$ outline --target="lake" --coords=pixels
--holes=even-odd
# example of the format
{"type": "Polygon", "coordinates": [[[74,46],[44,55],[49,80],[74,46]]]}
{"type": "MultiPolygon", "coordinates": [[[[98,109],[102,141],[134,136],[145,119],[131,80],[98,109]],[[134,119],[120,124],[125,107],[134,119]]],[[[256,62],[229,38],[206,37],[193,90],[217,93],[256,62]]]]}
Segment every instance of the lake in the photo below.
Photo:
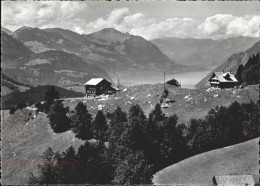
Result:
{"type": "MultiPolygon", "coordinates": [[[[121,84],[127,86],[137,85],[144,84],[150,84],[163,83],[164,81],[164,76],[163,72],[150,72],[146,71],[132,72],[127,71],[125,72],[120,72],[118,76],[120,83],[121,84]]],[[[211,72],[209,71],[200,71],[198,72],[189,72],[177,73],[166,73],[165,76],[165,81],[167,81],[173,78],[181,82],[182,87],[185,88],[189,88],[194,89],[196,84],[208,74],[211,72]]],[[[113,78],[114,82],[118,83],[117,82],[117,78],[113,78]]]]}

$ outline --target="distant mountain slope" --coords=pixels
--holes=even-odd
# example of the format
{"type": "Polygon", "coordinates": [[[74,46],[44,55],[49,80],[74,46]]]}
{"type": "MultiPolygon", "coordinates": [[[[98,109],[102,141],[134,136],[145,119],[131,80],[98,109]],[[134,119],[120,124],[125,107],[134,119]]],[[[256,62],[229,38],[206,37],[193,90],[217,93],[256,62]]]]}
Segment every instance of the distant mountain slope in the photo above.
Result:
{"type": "Polygon", "coordinates": [[[5,67],[11,67],[17,63],[16,60],[17,59],[22,58],[26,58],[34,54],[31,50],[27,48],[24,44],[18,41],[11,36],[2,31],[1,31],[2,53],[1,60],[3,69],[5,67]]]}
{"type": "Polygon", "coordinates": [[[260,39],[256,38],[242,37],[231,37],[231,38],[220,40],[203,39],[185,38],[184,39],[180,38],[161,38],[152,40],[152,42],[158,46],[164,54],[165,53],[170,59],[174,59],[177,62],[181,64],[192,66],[197,66],[205,69],[211,69],[228,58],[232,53],[244,51],[247,49],[260,39]]]}
{"type": "Polygon", "coordinates": [[[72,31],[59,28],[48,28],[43,30],[36,28],[23,27],[15,32],[15,37],[31,49],[37,53],[44,51],[53,49],[73,53],[82,58],[87,63],[94,64],[109,73],[113,80],[117,80],[118,77],[123,78],[126,71],[132,73],[144,71],[160,71],[179,72],[185,70],[192,70],[184,65],[177,64],[161,52],[159,48],[152,43],[139,36],[134,36],[127,33],[122,33],[112,28],[106,28],[94,33],[86,35],[81,35],[72,31]]]}
{"type": "Polygon", "coordinates": [[[1,96],[3,96],[9,94],[13,92],[21,92],[25,91],[31,87],[28,85],[26,85],[16,81],[2,73],[1,76],[1,96]]]}
{"type": "Polygon", "coordinates": [[[223,71],[221,70],[230,71],[230,70],[234,73],[236,73],[239,65],[241,64],[245,65],[249,58],[251,56],[260,52],[260,41],[258,41],[252,46],[244,52],[239,52],[232,55],[222,64],[216,68],[204,78],[194,87],[199,88],[201,88],[209,86],[208,80],[214,71],[223,71]]]}
{"type": "Polygon", "coordinates": [[[52,50],[36,54],[26,58],[22,58],[17,60],[16,68],[12,67],[3,69],[4,73],[15,80],[26,84],[35,85],[57,85],[63,87],[67,87],[76,85],[83,86],[82,84],[89,80],[90,78],[95,77],[103,77],[111,81],[111,80],[108,74],[97,66],[89,64],[85,62],[79,57],[73,54],[62,51],[56,51],[52,50]]]}
{"type": "Polygon", "coordinates": [[[13,35],[14,33],[8,29],[7,29],[3,27],[1,27],[1,31],[4,32],[9,35],[13,35]]]}
{"type": "Polygon", "coordinates": [[[36,53],[39,53],[50,50],[56,50],[67,51],[72,52],[71,49],[75,48],[76,44],[67,39],[61,35],[55,32],[46,32],[38,28],[24,27],[22,27],[14,32],[14,37],[18,40],[22,42],[29,48],[36,53]]]}
{"type": "Polygon", "coordinates": [[[157,185],[165,185],[182,184],[189,185],[193,184],[198,185],[213,185],[212,178],[217,175],[242,174],[253,175],[258,184],[259,182],[259,163],[258,165],[259,159],[259,138],[231,146],[211,151],[197,155],[192,157],[170,166],[160,171],[155,174],[153,179],[153,183],[157,185]]]}

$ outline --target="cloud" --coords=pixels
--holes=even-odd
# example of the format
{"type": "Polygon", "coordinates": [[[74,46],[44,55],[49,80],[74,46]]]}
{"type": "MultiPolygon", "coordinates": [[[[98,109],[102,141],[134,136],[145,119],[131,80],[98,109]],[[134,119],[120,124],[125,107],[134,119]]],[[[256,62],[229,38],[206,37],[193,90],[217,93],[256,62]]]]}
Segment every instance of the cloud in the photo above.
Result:
{"type": "Polygon", "coordinates": [[[187,37],[202,38],[208,38],[215,39],[224,38],[232,36],[242,36],[259,37],[259,30],[260,16],[258,15],[235,16],[231,14],[218,14],[204,18],[197,19],[190,17],[179,18],[177,17],[169,17],[166,19],[158,19],[155,12],[154,17],[148,17],[141,12],[132,13],[128,7],[117,8],[107,12],[98,11],[91,18],[89,11],[88,3],[84,2],[77,2],[65,1],[61,2],[57,1],[53,2],[45,1],[38,2],[34,1],[26,2],[17,1],[15,2],[2,2],[2,25],[11,30],[15,30],[23,26],[44,28],[51,27],[59,27],[67,29],[70,29],[79,33],[85,33],[85,34],[97,31],[103,28],[112,27],[120,31],[129,33],[135,35],[139,35],[147,39],[152,39],[160,37],[178,37],[183,38],[187,37]]]}
{"type": "Polygon", "coordinates": [[[119,9],[114,9],[107,17],[107,19],[106,19],[103,17],[101,17],[87,24],[86,25],[84,29],[82,29],[82,31],[83,33],[85,29],[85,32],[89,33],[100,30],[101,29],[109,27],[116,27],[121,24],[124,19],[124,18],[128,16],[130,12],[128,8],[121,8],[119,9]]]}
{"type": "Polygon", "coordinates": [[[259,35],[259,30],[260,16],[258,15],[247,15],[243,17],[238,17],[228,14],[216,14],[216,15],[206,18],[198,27],[198,31],[201,35],[201,36],[218,39],[219,38],[234,36],[243,36],[258,37],[259,35]]]}
{"type": "Polygon", "coordinates": [[[87,4],[82,2],[46,2],[48,1],[42,2],[38,2],[34,1],[29,3],[25,1],[17,1],[15,2],[2,2],[2,24],[12,30],[15,30],[23,26],[40,27],[40,28],[49,27],[56,27],[63,26],[69,28],[76,26],[74,21],[80,16],[78,15],[84,16],[87,8],[87,4]]]}

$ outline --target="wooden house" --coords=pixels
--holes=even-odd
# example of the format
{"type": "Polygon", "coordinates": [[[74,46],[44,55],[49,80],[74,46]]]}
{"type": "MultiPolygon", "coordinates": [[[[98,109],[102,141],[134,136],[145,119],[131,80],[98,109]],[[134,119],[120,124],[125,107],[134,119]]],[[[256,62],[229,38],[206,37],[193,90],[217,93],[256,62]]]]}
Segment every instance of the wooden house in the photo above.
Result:
{"type": "Polygon", "coordinates": [[[255,186],[255,181],[252,175],[225,175],[221,176],[214,176],[213,178],[213,182],[214,186],[255,186]]]}
{"type": "Polygon", "coordinates": [[[238,82],[234,75],[230,70],[230,72],[226,72],[222,71],[223,72],[213,72],[212,76],[211,77],[208,81],[210,82],[211,87],[226,88],[232,88],[236,86],[238,82]]]}
{"type": "Polygon", "coordinates": [[[111,94],[115,93],[116,90],[111,86],[112,84],[110,82],[103,78],[92,78],[87,82],[85,83],[85,87],[86,95],[89,96],[98,96],[104,94],[111,94]]]}

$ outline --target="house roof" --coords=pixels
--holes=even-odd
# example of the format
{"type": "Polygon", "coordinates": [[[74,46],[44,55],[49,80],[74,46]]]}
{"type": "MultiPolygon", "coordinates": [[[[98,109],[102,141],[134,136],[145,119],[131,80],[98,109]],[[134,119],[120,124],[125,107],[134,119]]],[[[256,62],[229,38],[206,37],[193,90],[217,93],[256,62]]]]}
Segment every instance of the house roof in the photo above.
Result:
{"type": "Polygon", "coordinates": [[[252,175],[226,175],[224,176],[216,176],[214,177],[216,181],[217,185],[241,185],[250,184],[254,185],[255,183],[254,179],[252,175]]]}
{"type": "Polygon", "coordinates": [[[209,78],[209,82],[211,80],[216,80],[220,82],[238,82],[234,75],[235,74],[233,74],[230,72],[214,72],[210,79],[209,78]]]}
{"type": "Polygon", "coordinates": [[[90,79],[87,83],[86,81],[85,85],[96,85],[100,83],[100,82],[104,80],[104,78],[94,78],[90,79]]]}

